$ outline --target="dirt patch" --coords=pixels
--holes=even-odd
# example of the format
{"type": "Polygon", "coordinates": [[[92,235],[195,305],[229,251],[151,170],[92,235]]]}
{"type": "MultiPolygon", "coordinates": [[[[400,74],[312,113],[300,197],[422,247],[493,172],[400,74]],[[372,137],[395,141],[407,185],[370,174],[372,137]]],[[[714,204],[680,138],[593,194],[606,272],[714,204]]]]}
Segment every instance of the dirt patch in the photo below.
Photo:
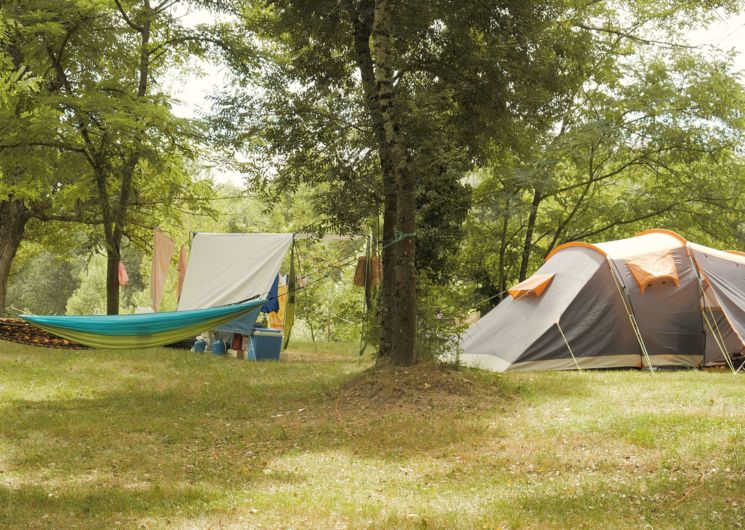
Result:
{"type": "Polygon", "coordinates": [[[337,408],[342,411],[353,409],[357,411],[401,408],[425,411],[458,408],[462,410],[479,408],[486,401],[490,401],[503,392],[495,378],[475,377],[471,374],[448,365],[429,363],[420,363],[414,366],[406,368],[383,366],[376,366],[366,371],[359,377],[342,386],[337,397],[337,408]]]}

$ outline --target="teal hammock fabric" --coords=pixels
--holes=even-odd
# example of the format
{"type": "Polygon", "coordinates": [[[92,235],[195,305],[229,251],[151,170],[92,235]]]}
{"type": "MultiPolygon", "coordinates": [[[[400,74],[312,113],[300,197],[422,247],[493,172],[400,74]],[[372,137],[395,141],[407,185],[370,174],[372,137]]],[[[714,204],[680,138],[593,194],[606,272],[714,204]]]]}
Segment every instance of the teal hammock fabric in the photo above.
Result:
{"type": "Polygon", "coordinates": [[[20,315],[20,317],[39,328],[69,340],[92,347],[110,349],[130,349],[160,346],[195,337],[199,333],[216,327],[253,312],[258,313],[261,307],[266,303],[266,299],[256,299],[241,303],[204,309],[171,312],[101,316],[56,316],[20,315]]]}

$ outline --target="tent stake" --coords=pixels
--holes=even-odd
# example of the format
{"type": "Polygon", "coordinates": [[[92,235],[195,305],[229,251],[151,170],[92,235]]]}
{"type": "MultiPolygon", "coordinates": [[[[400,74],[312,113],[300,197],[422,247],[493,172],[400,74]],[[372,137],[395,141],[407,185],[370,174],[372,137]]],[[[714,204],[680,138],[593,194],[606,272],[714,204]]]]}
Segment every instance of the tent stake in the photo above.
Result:
{"type": "Polygon", "coordinates": [[[556,324],[559,331],[573,359],[578,371],[582,371],[574,354],[571,348],[561,327],[558,321],[557,320],[556,324]]]}

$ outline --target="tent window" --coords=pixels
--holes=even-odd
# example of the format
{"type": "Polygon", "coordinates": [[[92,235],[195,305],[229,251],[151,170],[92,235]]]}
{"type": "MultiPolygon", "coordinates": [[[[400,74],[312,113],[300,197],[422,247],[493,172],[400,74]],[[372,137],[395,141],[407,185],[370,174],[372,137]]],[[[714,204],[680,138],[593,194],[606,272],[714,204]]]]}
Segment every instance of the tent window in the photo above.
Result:
{"type": "Polygon", "coordinates": [[[643,295],[646,289],[655,285],[661,285],[672,284],[679,287],[679,279],[674,259],[670,251],[663,254],[654,254],[646,255],[626,261],[626,265],[636,281],[643,295]]]}
{"type": "Polygon", "coordinates": [[[555,272],[550,274],[535,274],[517,285],[509,289],[508,293],[516,300],[525,296],[539,297],[549,285],[555,276],[555,272]]]}

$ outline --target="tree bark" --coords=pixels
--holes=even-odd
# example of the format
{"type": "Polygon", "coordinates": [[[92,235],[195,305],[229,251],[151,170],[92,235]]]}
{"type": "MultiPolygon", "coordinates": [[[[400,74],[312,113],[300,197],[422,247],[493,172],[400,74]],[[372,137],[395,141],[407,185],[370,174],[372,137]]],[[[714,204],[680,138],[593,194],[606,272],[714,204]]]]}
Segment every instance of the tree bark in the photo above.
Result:
{"type": "MultiPolygon", "coordinates": [[[[116,205],[110,216],[110,223],[109,228],[105,230],[106,237],[107,265],[106,287],[107,295],[107,314],[118,314],[120,309],[120,289],[118,277],[118,268],[121,257],[121,244],[127,219],[127,214],[129,209],[134,176],[140,157],[139,149],[136,140],[134,151],[128,159],[120,175],[120,187],[116,205]]],[[[140,34],[140,58],[137,71],[138,81],[136,97],[141,98],[147,94],[150,69],[150,56],[148,47],[150,43],[152,22],[156,13],[152,8],[149,0],[145,0],[143,18],[142,23],[136,26],[140,34]]],[[[104,193],[100,199],[108,204],[108,194],[104,193]]]]}
{"type": "Polygon", "coordinates": [[[13,260],[21,243],[28,218],[28,213],[22,200],[10,200],[0,201],[0,244],[0,315],[4,314],[6,310],[7,294],[7,284],[13,260]]]}
{"type": "Polygon", "coordinates": [[[373,36],[376,86],[379,106],[385,134],[385,151],[395,179],[396,209],[396,228],[399,233],[394,232],[393,246],[397,247],[395,255],[395,291],[392,296],[396,314],[391,339],[391,358],[395,365],[410,365],[416,363],[416,277],[415,256],[416,174],[408,169],[408,160],[400,136],[400,126],[395,105],[395,91],[393,79],[393,63],[391,31],[392,8],[387,0],[376,0],[374,9],[373,36]]]}
{"type": "Polygon", "coordinates": [[[384,274],[381,290],[381,334],[378,354],[380,358],[387,358],[391,356],[394,334],[394,324],[397,320],[397,306],[395,297],[397,246],[394,242],[397,210],[396,180],[390,151],[387,144],[383,117],[379,102],[375,71],[370,43],[373,29],[375,0],[362,0],[357,4],[350,2],[347,8],[353,25],[354,33],[356,60],[360,73],[367,110],[370,115],[377,144],[383,179],[384,198],[383,205],[383,240],[382,259],[384,274]]]}
{"type": "Polygon", "coordinates": [[[535,189],[527,226],[526,234],[524,242],[521,262],[519,274],[519,281],[522,281],[526,279],[530,256],[532,248],[532,241],[539,205],[543,198],[540,189],[535,189]]]}

